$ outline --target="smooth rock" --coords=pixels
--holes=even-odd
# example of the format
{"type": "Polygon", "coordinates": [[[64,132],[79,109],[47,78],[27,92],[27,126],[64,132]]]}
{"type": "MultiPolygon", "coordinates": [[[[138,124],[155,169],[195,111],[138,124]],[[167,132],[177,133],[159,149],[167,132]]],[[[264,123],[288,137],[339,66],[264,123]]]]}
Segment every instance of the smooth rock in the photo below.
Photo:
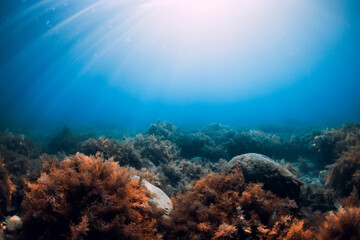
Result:
{"type": "Polygon", "coordinates": [[[7,219],[6,228],[9,231],[14,231],[18,230],[22,228],[22,222],[21,218],[15,215],[7,219]]]}
{"type": "Polygon", "coordinates": [[[270,158],[264,155],[255,153],[249,153],[247,154],[243,154],[235,157],[228,163],[226,167],[226,171],[230,171],[236,168],[241,168],[246,182],[258,182],[263,184],[265,190],[269,190],[281,197],[288,197],[297,200],[300,196],[300,189],[302,184],[300,180],[297,179],[295,175],[285,168],[270,158]]]}
{"type": "Polygon", "coordinates": [[[161,189],[157,187],[145,180],[142,180],[142,183],[145,188],[151,193],[151,196],[153,196],[149,201],[150,204],[159,209],[163,211],[166,216],[170,214],[173,209],[173,206],[171,200],[161,189]]]}
{"type": "MultiPolygon", "coordinates": [[[[147,202],[151,205],[159,210],[163,212],[165,218],[166,217],[170,214],[173,209],[173,205],[170,198],[159,188],[155,186],[143,178],[141,181],[141,185],[150,193],[151,199],[147,202]]],[[[131,178],[135,179],[140,180],[139,176],[134,176],[131,178]]]]}

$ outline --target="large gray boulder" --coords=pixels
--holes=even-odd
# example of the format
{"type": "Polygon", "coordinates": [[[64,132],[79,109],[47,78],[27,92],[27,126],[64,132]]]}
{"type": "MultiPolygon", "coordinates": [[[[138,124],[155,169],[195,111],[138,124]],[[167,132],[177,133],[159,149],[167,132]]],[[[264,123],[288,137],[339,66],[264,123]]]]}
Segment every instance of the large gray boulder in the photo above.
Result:
{"type": "Polygon", "coordinates": [[[234,157],[227,165],[225,169],[229,172],[236,168],[241,168],[246,182],[256,182],[264,184],[264,189],[269,190],[281,197],[288,197],[292,199],[298,199],[300,195],[301,181],[297,179],[295,175],[285,168],[270,158],[264,155],[255,153],[247,153],[249,154],[244,154],[234,157]]]}

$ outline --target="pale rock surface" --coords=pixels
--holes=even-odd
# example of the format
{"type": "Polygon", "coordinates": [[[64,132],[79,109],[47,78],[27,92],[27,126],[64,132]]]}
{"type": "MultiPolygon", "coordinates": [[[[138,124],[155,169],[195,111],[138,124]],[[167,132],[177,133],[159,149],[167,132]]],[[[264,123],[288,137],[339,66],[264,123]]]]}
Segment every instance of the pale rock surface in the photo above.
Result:
{"type": "MultiPolygon", "coordinates": [[[[148,201],[150,205],[154,206],[156,208],[164,213],[163,217],[167,217],[170,214],[173,209],[173,206],[170,198],[159,188],[155,186],[143,178],[141,181],[141,185],[150,193],[151,199],[148,201]]],[[[140,180],[139,176],[134,176],[131,178],[135,179],[140,180]]]]}
{"type": "Polygon", "coordinates": [[[8,231],[14,231],[18,230],[22,228],[22,222],[21,218],[15,215],[7,219],[7,221],[6,226],[8,231]]]}

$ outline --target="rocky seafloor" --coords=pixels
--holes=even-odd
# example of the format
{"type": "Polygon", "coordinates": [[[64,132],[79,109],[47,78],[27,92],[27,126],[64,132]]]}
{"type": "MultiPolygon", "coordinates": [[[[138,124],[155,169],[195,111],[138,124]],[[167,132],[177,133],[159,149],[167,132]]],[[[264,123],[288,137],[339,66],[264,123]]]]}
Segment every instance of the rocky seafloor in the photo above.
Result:
{"type": "Polygon", "coordinates": [[[0,239],[197,239],[360,239],[360,124],[348,124],[338,128],[310,127],[303,128],[266,126],[255,129],[242,128],[236,129],[219,124],[212,124],[191,129],[177,127],[168,122],[157,122],[141,133],[130,133],[123,131],[76,130],[66,127],[54,134],[36,135],[7,130],[0,131],[0,217],[1,224],[0,239]]]}

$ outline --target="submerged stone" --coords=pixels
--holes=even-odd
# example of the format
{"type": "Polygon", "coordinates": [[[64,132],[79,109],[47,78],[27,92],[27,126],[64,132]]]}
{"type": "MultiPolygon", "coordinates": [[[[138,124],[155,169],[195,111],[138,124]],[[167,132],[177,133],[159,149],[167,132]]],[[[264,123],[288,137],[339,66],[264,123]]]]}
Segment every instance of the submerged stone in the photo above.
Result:
{"type": "Polygon", "coordinates": [[[246,182],[256,182],[264,184],[264,189],[269,190],[281,197],[288,197],[295,200],[299,198],[302,184],[300,180],[297,179],[295,175],[285,168],[270,158],[264,155],[255,153],[249,153],[247,154],[243,154],[235,157],[227,164],[226,169],[227,171],[231,171],[232,169],[240,167],[243,173],[246,182]]]}
{"type": "MultiPolygon", "coordinates": [[[[173,209],[173,205],[170,198],[159,188],[155,186],[143,178],[141,181],[141,185],[149,192],[151,197],[148,201],[148,203],[158,210],[159,210],[163,213],[163,217],[167,217],[171,213],[173,209]]],[[[137,176],[132,176],[133,180],[134,179],[140,180],[141,179],[137,176]]]]}
{"type": "Polygon", "coordinates": [[[158,209],[163,210],[161,211],[165,214],[162,216],[168,216],[171,212],[173,208],[173,206],[171,200],[161,189],[157,187],[145,180],[142,180],[142,185],[150,192],[152,197],[148,202],[152,205],[158,209]]]}
{"type": "Polygon", "coordinates": [[[22,222],[21,218],[15,215],[7,219],[7,230],[10,231],[14,231],[18,230],[22,228],[22,222]]]}

